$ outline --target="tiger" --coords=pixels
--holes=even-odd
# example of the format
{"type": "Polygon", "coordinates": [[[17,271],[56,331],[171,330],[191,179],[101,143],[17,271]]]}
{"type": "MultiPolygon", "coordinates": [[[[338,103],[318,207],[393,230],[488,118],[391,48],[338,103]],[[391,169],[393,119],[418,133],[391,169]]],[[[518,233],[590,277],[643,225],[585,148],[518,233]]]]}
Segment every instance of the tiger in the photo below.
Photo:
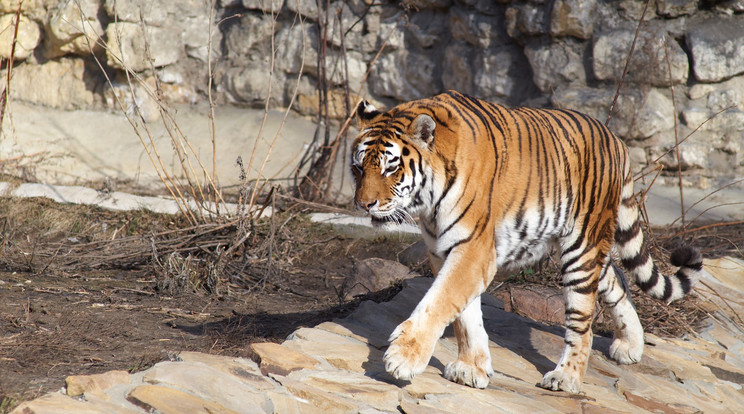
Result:
{"type": "Polygon", "coordinates": [[[663,275],[652,260],[642,231],[627,146],[597,119],[573,110],[518,107],[511,108],[449,90],[434,97],[411,101],[382,112],[365,100],[359,103],[355,112],[359,132],[351,147],[351,168],[355,186],[354,203],[369,215],[374,226],[388,227],[418,219],[435,280],[408,318],[394,329],[383,357],[385,368],[395,379],[409,381],[424,371],[445,328],[452,324],[458,347],[457,359],[447,364],[443,374],[448,380],[475,388],[486,388],[493,374],[488,335],[484,327],[480,298],[499,269],[520,268],[557,251],[565,306],[565,346],[554,370],[547,372],[538,385],[549,390],[579,393],[594,340],[591,326],[598,297],[603,302],[615,326],[609,356],[620,364],[634,364],[642,358],[644,343],[643,330],[614,254],[638,286],[650,296],[669,302],[685,296],[702,273],[702,257],[698,249],[685,245],[671,253],[671,264],[680,268],[672,275],[663,275]]]}

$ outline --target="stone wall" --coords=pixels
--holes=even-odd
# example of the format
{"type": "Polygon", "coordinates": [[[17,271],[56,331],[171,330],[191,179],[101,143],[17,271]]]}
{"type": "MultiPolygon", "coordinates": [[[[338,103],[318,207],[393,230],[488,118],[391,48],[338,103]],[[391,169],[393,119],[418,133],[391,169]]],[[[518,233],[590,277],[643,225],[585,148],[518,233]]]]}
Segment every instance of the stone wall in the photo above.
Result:
{"type": "MultiPolygon", "coordinates": [[[[118,102],[141,105],[152,117],[158,114],[147,93],[159,84],[164,99],[176,103],[204,101],[209,87],[208,61],[212,63],[212,92],[217,102],[259,106],[270,93],[272,106],[287,106],[295,92],[294,108],[309,115],[317,112],[317,80],[326,75],[333,114],[344,113],[343,86],[384,106],[433,95],[449,88],[509,105],[553,106],[579,109],[606,121],[645,3],[637,0],[407,0],[402,2],[361,0],[331,1],[328,10],[319,12],[316,0],[219,0],[210,14],[210,3],[203,0],[28,0],[23,3],[11,90],[13,98],[63,109],[86,107],[116,107],[118,102]],[[318,48],[318,39],[325,34],[326,48],[318,48]],[[319,49],[327,64],[319,66],[319,49]],[[135,78],[133,95],[127,85],[135,78]]],[[[680,146],[680,161],[687,185],[713,188],[744,177],[744,1],[652,0],[645,16],[610,125],[630,146],[633,159],[639,167],[661,162],[672,178],[678,159],[669,151],[676,140],[688,139],[680,146]]],[[[18,0],[0,0],[0,27],[13,29],[18,0]]],[[[8,58],[13,30],[0,31],[0,57],[8,58]]]]}

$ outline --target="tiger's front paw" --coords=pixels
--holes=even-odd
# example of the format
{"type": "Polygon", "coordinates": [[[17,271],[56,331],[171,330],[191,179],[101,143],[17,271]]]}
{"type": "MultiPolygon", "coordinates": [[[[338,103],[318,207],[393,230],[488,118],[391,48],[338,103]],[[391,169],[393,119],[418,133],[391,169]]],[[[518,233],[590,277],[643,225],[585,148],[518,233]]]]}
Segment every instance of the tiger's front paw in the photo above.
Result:
{"type": "Polygon", "coordinates": [[[580,379],[564,371],[556,369],[556,370],[548,372],[544,377],[540,385],[543,388],[555,391],[564,391],[575,394],[580,392],[580,379]]]}
{"type": "Polygon", "coordinates": [[[490,358],[488,361],[488,365],[482,367],[475,364],[469,364],[459,360],[454,361],[446,366],[444,374],[445,378],[453,382],[481,389],[485,388],[489,385],[490,379],[494,372],[490,364],[490,358]]]}
{"type": "Polygon", "coordinates": [[[424,333],[419,335],[415,334],[413,321],[407,320],[399,325],[394,331],[390,337],[391,343],[384,355],[385,369],[397,379],[410,381],[416,375],[422,373],[425,369],[432,354],[435,343],[430,344],[426,343],[428,336],[431,336],[424,333]]]}

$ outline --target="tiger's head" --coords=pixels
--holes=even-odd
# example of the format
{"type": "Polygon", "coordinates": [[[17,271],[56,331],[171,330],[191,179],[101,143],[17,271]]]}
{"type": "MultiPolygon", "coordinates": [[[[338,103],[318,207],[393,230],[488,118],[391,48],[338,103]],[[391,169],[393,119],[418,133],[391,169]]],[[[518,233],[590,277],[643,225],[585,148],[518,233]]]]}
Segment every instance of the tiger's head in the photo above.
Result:
{"type": "Polygon", "coordinates": [[[412,217],[422,212],[427,206],[432,196],[431,192],[432,179],[427,177],[430,173],[428,160],[431,155],[431,145],[434,139],[436,124],[433,118],[426,114],[419,114],[404,106],[396,107],[386,112],[381,112],[364,100],[359,105],[356,112],[359,134],[354,141],[351,153],[351,166],[356,186],[354,198],[356,205],[371,214],[373,225],[382,226],[407,222],[415,224],[412,217]]]}

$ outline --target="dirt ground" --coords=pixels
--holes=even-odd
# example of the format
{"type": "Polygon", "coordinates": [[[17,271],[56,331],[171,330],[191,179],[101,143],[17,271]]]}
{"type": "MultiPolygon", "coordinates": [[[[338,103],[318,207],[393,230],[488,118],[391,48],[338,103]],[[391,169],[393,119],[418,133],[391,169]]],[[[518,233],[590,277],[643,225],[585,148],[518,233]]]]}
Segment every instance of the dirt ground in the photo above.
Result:
{"type": "MultiPolygon", "coordinates": [[[[67,375],[100,373],[110,370],[139,371],[186,350],[237,356],[250,356],[246,345],[258,341],[281,341],[299,326],[309,326],[350,313],[362,299],[384,300],[395,292],[390,291],[366,298],[344,298],[340,287],[356,261],[374,256],[394,260],[416,241],[402,236],[381,236],[376,239],[352,238],[306,220],[307,205],[287,203],[272,220],[243,225],[232,222],[194,227],[178,218],[140,212],[115,213],[90,207],[56,204],[46,200],[0,199],[0,359],[0,413],[5,413],[20,402],[63,387],[67,375]],[[238,248],[230,250],[240,234],[249,234],[238,248]]],[[[701,246],[706,255],[741,254],[743,225],[704,228],[685,236],[701,246]]],[[[660,248],[672,242],[670,234],[657,234],[660,248]]],[[[648,307],[658,314],[658,303],[652,302],[648,307]]],[[[530,283],[532,274],[516,282],[530,283]]],[[[426,272],[426,264],[415,270],[426,272]]]]}

